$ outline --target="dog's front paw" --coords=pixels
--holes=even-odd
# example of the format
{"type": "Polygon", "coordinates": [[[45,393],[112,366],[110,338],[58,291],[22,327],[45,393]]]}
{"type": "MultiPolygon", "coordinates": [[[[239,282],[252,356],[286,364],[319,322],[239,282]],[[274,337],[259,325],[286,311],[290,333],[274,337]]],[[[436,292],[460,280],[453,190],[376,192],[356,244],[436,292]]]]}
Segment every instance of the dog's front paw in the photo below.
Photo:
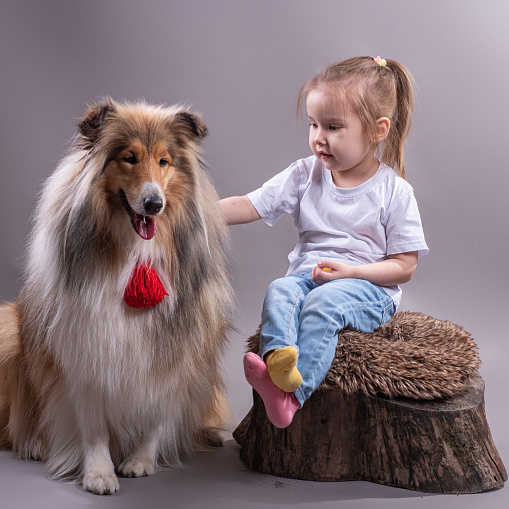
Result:
{"type": "Polygon", "coordinates": [[[141,477],[151,475],[154,473],[155,469],[153,461],[151,459],[142,457],[131,457],[123,462],[119,467],[119,472],[125,477],[141,477]]]}
{"type": "Polygon", "coordinates": [[[107,472],[93,471],[86,474],[83,479],[83,489],[98,495],[111,494],[115,493],[119,488],[119,483],[116,475],[112,472],[107,472]]]}

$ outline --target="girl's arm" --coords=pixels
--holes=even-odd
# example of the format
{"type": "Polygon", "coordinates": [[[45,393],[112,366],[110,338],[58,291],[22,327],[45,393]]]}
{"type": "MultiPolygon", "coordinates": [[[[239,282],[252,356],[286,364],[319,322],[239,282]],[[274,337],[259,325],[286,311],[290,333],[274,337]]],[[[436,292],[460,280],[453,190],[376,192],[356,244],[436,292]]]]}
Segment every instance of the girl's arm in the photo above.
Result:
{"type": "Polygon", "coordinates": [[[414,273],[417,266],[418,255],[417,251],[390,255],[389,259],[379,262],[356,266],[352,266],[345,263],[334,261],[319,261],[312,271],[312,278],[315,283],[320,284],[337,279],[350,278],[366,280],[379,286],[392,286],[402,284],[408,282],[414,273]]]}
{"type": "Polygon", "coordinates": [[[233,225],[249,223],[261,219],[261,217],[247,196],[236,196],[223,199],[219,202],[222,212],[228,225],[233,225]]]}

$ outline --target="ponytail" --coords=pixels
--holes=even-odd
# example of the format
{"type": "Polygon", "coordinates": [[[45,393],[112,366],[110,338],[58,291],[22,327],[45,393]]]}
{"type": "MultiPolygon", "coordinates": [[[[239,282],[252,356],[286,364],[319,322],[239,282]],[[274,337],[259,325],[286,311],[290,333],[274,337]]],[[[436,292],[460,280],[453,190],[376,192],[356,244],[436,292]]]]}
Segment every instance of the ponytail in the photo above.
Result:
{"type": "Polygon", "coordinates": [[[410,130],[413,114],[413,94],[410,74],[403,65],[396,61],[387,59],[387,68],[394,75],[395,87],[395,106],[391,121],[391,127],[388,135],[383,144],[381,158],[387,164],[392,167],[397,168],[401,177],[405,178],[404,159],[404,143],[410,130]]]}

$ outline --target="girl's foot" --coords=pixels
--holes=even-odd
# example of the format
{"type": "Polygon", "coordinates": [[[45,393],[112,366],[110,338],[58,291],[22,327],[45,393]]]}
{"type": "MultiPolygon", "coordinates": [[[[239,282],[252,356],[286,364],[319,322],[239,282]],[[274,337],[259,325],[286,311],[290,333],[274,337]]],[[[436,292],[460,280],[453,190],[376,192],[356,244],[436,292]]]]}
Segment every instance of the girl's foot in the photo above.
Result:
{"type": "Polygon", "coordinates": [[[275,350],[269,353],[266,358],[266,362],[271,380],[279,388],[286,392],[293,393],[298,389],[302,382],[302,377],[296,366],[298,358],[298,350],[292,346],[288,346],[283,348],[275,350]]]}
{"type": "Polygon", "coordinates": [[[294,395],[284,391],[274,385],[271,379],[266,365],[261,357],[249,351],[244,357],[244,370],[247,381],[258,393],[263,401],[267,415],[272,424],[279,428],[285,428],[291,423],[296,412],[300,408],[300,404],[294,395]]]}

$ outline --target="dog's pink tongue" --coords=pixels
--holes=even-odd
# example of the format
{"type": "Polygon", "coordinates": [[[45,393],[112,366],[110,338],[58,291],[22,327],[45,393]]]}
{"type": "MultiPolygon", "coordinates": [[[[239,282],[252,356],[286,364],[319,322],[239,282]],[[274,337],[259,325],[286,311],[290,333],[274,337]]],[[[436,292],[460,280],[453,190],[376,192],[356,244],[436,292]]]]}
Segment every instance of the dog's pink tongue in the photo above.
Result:
{"type": "Polygon", "coordinates": [[[155,234],[157,229],[157,225],[156,221],[153,217],[149,216],[144,216],[136,214],[134,218],[134,222],[137,233],[145,240],[149,240],[153,238],[155,234]]]}

